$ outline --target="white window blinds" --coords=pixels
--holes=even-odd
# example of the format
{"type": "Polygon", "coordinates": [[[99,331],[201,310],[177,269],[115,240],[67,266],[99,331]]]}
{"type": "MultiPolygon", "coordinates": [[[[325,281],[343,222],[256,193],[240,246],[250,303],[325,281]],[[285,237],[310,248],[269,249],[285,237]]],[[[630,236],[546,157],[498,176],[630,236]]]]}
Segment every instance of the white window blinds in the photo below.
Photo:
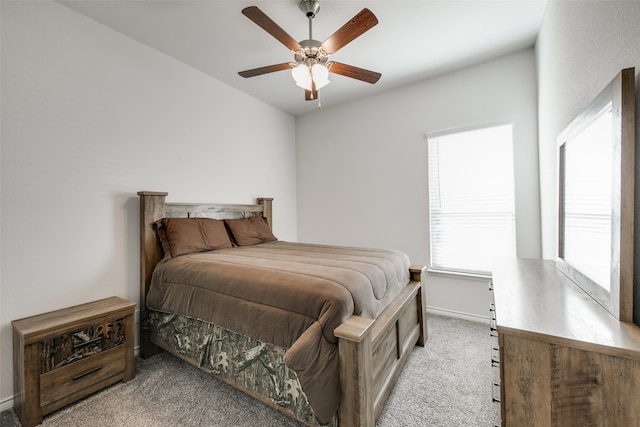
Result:
{"type": "Polygon", "coordinates": [[[431,269],[484,274],[490,273],[492,258],[496,256],[515,256],[515,229],[512,128],[510,124],[432,136],[428,136],[429,198],[431,269]]]}

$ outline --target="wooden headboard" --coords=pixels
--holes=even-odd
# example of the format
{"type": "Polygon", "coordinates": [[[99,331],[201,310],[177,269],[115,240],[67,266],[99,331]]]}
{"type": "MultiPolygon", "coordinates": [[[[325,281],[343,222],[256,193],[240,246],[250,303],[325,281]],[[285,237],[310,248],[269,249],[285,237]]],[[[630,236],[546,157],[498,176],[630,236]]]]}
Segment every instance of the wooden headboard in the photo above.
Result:
{"type": "Polygon", "coordinates": [[[258,215],[263,216],[272,229],[272,198],[257,198],[257,204],[251,205],[200,203],[166,203],[167,192],[141,191],[137,193],[140,198],[140,266],[141,270],[140,283],[140,340],[141,354],[143,358],[151,356],[154,352],[142,326],[146,313],[146,297],[153,271],[162,258],[163,254],[161,245],[156,233],[154,224],[157,220],[168,217],[178,217],[187,218],[200,217],[220,219],[230,219],[248,217],[258,215]]]}

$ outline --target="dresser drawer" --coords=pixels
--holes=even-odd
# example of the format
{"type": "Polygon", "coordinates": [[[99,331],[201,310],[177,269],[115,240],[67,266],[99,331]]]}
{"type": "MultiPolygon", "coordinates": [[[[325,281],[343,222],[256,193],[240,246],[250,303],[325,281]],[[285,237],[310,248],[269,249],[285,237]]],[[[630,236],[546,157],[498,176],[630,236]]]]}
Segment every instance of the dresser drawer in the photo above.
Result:
{"type": "Polygon", "coordinates": [[[52,409],[66,405],[69,399],[76,400],[89,394],[109,384],[122,379],[126,363],[125,345],[115,347],[42,374],[40,378],[40,407],[52,409]]]}

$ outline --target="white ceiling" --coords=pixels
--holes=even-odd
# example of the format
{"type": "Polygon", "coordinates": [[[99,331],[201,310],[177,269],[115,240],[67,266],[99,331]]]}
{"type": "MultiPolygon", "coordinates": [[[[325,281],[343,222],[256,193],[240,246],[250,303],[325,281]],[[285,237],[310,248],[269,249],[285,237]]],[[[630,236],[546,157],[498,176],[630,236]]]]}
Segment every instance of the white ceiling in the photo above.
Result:
{"type": "MultiPolygon", "coordinates": [[[[331,83],[320,91],[320,100],[324,108],[414,82],[534,45],[545,10],[546,0],[387,0],[320,0],[321,8],[313,22],[313,38],[322,42],[366,6],[378,17],[379,24],[331,56],[332,60],[379,72],[383,77],[374,85],[338,75],[330,75],[331,83]]],[[[174,0],[128,0],[58,0],[64,5],[201,71],[237,89],[295,116],[314,111],[318,106],[316,102],[304,100],[304,90],[294,85],[290,72],[282,71],[246,79],[239,76],[238,71],[291,61],[294,55],[287,48],[240,12],[244,7],[256,5],[297,41],[308,39],[308,21],[298,6],[300,0],[174,0]]]]}

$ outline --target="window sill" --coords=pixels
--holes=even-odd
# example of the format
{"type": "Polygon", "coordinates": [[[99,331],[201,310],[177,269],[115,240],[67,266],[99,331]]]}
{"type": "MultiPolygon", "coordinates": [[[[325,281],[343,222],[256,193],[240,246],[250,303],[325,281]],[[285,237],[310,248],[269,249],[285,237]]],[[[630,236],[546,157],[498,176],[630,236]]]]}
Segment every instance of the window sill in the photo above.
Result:
{"type": "Polygon", "coordinates": [[[441,270],[428,268],[427,271],[430,275],[432,275],[453,278],[468,279],[487,282],[491,280],[492,278],[491,274],[475,273],[470,273],[462,272],[447,270],[441,270]]]}

